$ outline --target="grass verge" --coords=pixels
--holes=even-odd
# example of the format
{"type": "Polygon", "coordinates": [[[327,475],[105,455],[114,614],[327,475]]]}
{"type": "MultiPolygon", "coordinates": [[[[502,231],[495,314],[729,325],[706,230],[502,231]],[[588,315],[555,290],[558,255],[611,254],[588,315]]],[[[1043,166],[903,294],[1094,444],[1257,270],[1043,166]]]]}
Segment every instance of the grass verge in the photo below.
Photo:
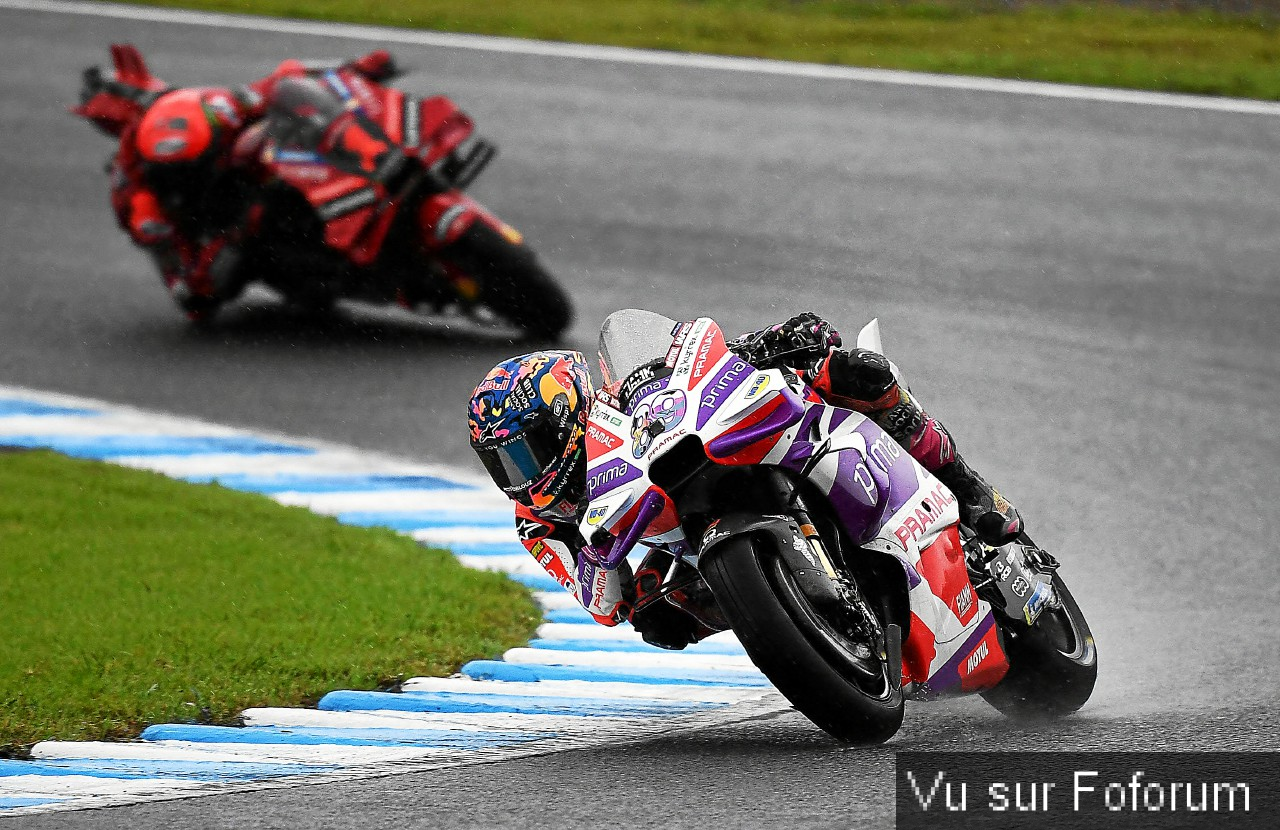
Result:
{"type": "Polygon", "coordinates": [[[154,474],[40,452],[0,454],[0,745],[13,750],[44,738],[91,739],[130,737],[152,722],[231,722],[243,707],[310,704],[334,688],[373,688],[396,676],[448,674],[470,659],[495,655],[530,638],[541,615],[524,588],[496,574],[466,570],[444,551],[426,549],[390,531],[347,527],[299,508],[284,508],[263,497],[174,481],[154,474]]]}
{"type": "Polygon", "coordinates": [[[593,0],[495,0],[483,3],[433,0],[134,0],[145,4],[577,42],[763,57],[800,61],[1246,97],[1280,99],[1280,4],[1258,3],[1267,13],[1234,14],[1193,7],[1162,9],[1109,2],[962,2],[955,0],[628,0],[624,3],[593,0]]]}

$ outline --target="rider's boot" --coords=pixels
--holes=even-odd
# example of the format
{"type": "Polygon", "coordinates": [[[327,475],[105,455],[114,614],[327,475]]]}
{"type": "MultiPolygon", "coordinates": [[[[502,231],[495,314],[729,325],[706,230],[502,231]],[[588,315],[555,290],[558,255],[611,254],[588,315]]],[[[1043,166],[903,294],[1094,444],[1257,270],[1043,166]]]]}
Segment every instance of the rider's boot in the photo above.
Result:
{"type": "Polygon", "coordinates": [[[952,491],[959,503],[961,521],[989,545],[998,546],[1012,541],[1022,530],[1022,522],[1017,510],[961,457],[949,433],[941,423],[927,413],[914,401],[906,390],[900,390],[898,402],[889,409],[870,415],[880,426],[906,448],[912,456],[952,491]]]}
{"type": "Polygon", "coordinates": [[[945,484],[956,496],[959,503],[961,521],[989,545],[998,546],[1012,541],[1024,528],[1017,510],[961,458],[949,433],[943,425],[923,410],[894,376],[889,361],[877,352],[856,349],[850,352],[835,351],[819,370],[814,385],[836,404],[847,406],[867,415],[907,450],[912,457],[945,484]]]}

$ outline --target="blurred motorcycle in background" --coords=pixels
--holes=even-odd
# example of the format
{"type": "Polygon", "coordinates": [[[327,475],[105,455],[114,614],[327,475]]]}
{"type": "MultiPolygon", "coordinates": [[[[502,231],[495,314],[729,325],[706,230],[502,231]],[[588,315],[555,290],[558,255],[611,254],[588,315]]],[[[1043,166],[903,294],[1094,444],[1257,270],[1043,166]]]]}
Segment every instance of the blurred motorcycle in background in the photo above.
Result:
{"type": "Polygon", "coordinates": [[[314,66],[287,59],[268,77],[237,88],[173,88],[151,74],[136,47],[113,45],[114,72],[108,77],[98,66],[85,70],[80,105],[71,109],[120,141],[108,165],[118,222],[152,255],[174,297],[194,321],[205,322],[249,283],[263,283],[297,306],[320,310],[341,299],[397,304],[408,309],[454,310],[486,322],[511,324],[530,337],[555,338],[573,321],[570,299],[517,231],[463,192],[495,156],[495,145],[474,135],[474,122],[446,96],[420,98],[384,84],[399,73],[389,53],[380,50],[346,63],[314,66]]]}

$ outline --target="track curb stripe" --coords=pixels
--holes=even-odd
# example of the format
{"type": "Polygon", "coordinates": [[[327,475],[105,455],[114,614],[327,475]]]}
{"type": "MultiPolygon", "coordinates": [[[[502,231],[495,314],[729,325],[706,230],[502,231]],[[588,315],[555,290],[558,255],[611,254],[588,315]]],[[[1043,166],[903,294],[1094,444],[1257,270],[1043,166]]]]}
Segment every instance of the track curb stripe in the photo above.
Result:
{"type": "Polygon", "coordinates": [[[355,525],[389,527],[428,544],[452,545],[463,564],[502,572],[534,589],[545,616],[536,640],[497,659],[471,661],[453,678],[413,678],[399,692],[333,691],[314,709],[248,709],[242,727],[163,723],[147,728],[138,742],[43,742],[33,747],[31,761],[0,761],[0,816],[102,807],[211,794],[375,777],[648,739],[677,730],[707,727],[788,709],[730,635],[675,654],[647,646],[630,627],[602,628],[529,558],[517,540],[507,501],[478,477],[459,470],[368,453],[348,447],[248,431],[57,394],[0,385],[0,446],[48,448],[70,455],[155,471],[176,478],[253,492],[355,525]]]}

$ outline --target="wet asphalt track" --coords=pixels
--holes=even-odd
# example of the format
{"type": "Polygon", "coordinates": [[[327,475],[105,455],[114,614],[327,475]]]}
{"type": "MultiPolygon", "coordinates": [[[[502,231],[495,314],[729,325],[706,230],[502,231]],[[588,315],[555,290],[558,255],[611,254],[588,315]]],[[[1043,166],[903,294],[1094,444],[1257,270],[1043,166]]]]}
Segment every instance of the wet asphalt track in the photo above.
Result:
{"type": "MultiPolygon", "coordinates": [[[[1273,541],[1280,456],[1280,199],[1280,120],[1268,117],[457,51],[399,47],[409,89],[452,93],[503,151],[474,194],[525,233],[580,302],[571,343],[591,351],[596,324],[613,308],[640,304],[676,317],[712,313],[730,330],[754,327],[804,308],[822,311],[852,334],[869,315],[881,317],[888,349],[973,462],[1021,505],[1037,540],[1056,551],[1099,640],[1102,678],[1083,714],[1057,726],[1013,727],[978,700],[910,706],[902,733],[884,750],[843,751],[796,715],[625,747],[354,783],[8,820],[18,827],[408,827],[851,826],[889,823],[894,749],[1280,749],[1277,626],[1280,566],[1273,541]]],[[[262,305],[233,311],[212,335],[187,329],[143,259],[113,226],[100,167],[110,142],[65,113],[83,65],[106,60],[106,43],[131,39],[170,82],[237,81],[268,71],[279,58],[356,55],[370,42],[249,33],[0,10],[0,380],[465,465],[464,399],[486,368],[519,348],[467,329],[367,314],[325,322],[300,320],[262,305]]]]}

